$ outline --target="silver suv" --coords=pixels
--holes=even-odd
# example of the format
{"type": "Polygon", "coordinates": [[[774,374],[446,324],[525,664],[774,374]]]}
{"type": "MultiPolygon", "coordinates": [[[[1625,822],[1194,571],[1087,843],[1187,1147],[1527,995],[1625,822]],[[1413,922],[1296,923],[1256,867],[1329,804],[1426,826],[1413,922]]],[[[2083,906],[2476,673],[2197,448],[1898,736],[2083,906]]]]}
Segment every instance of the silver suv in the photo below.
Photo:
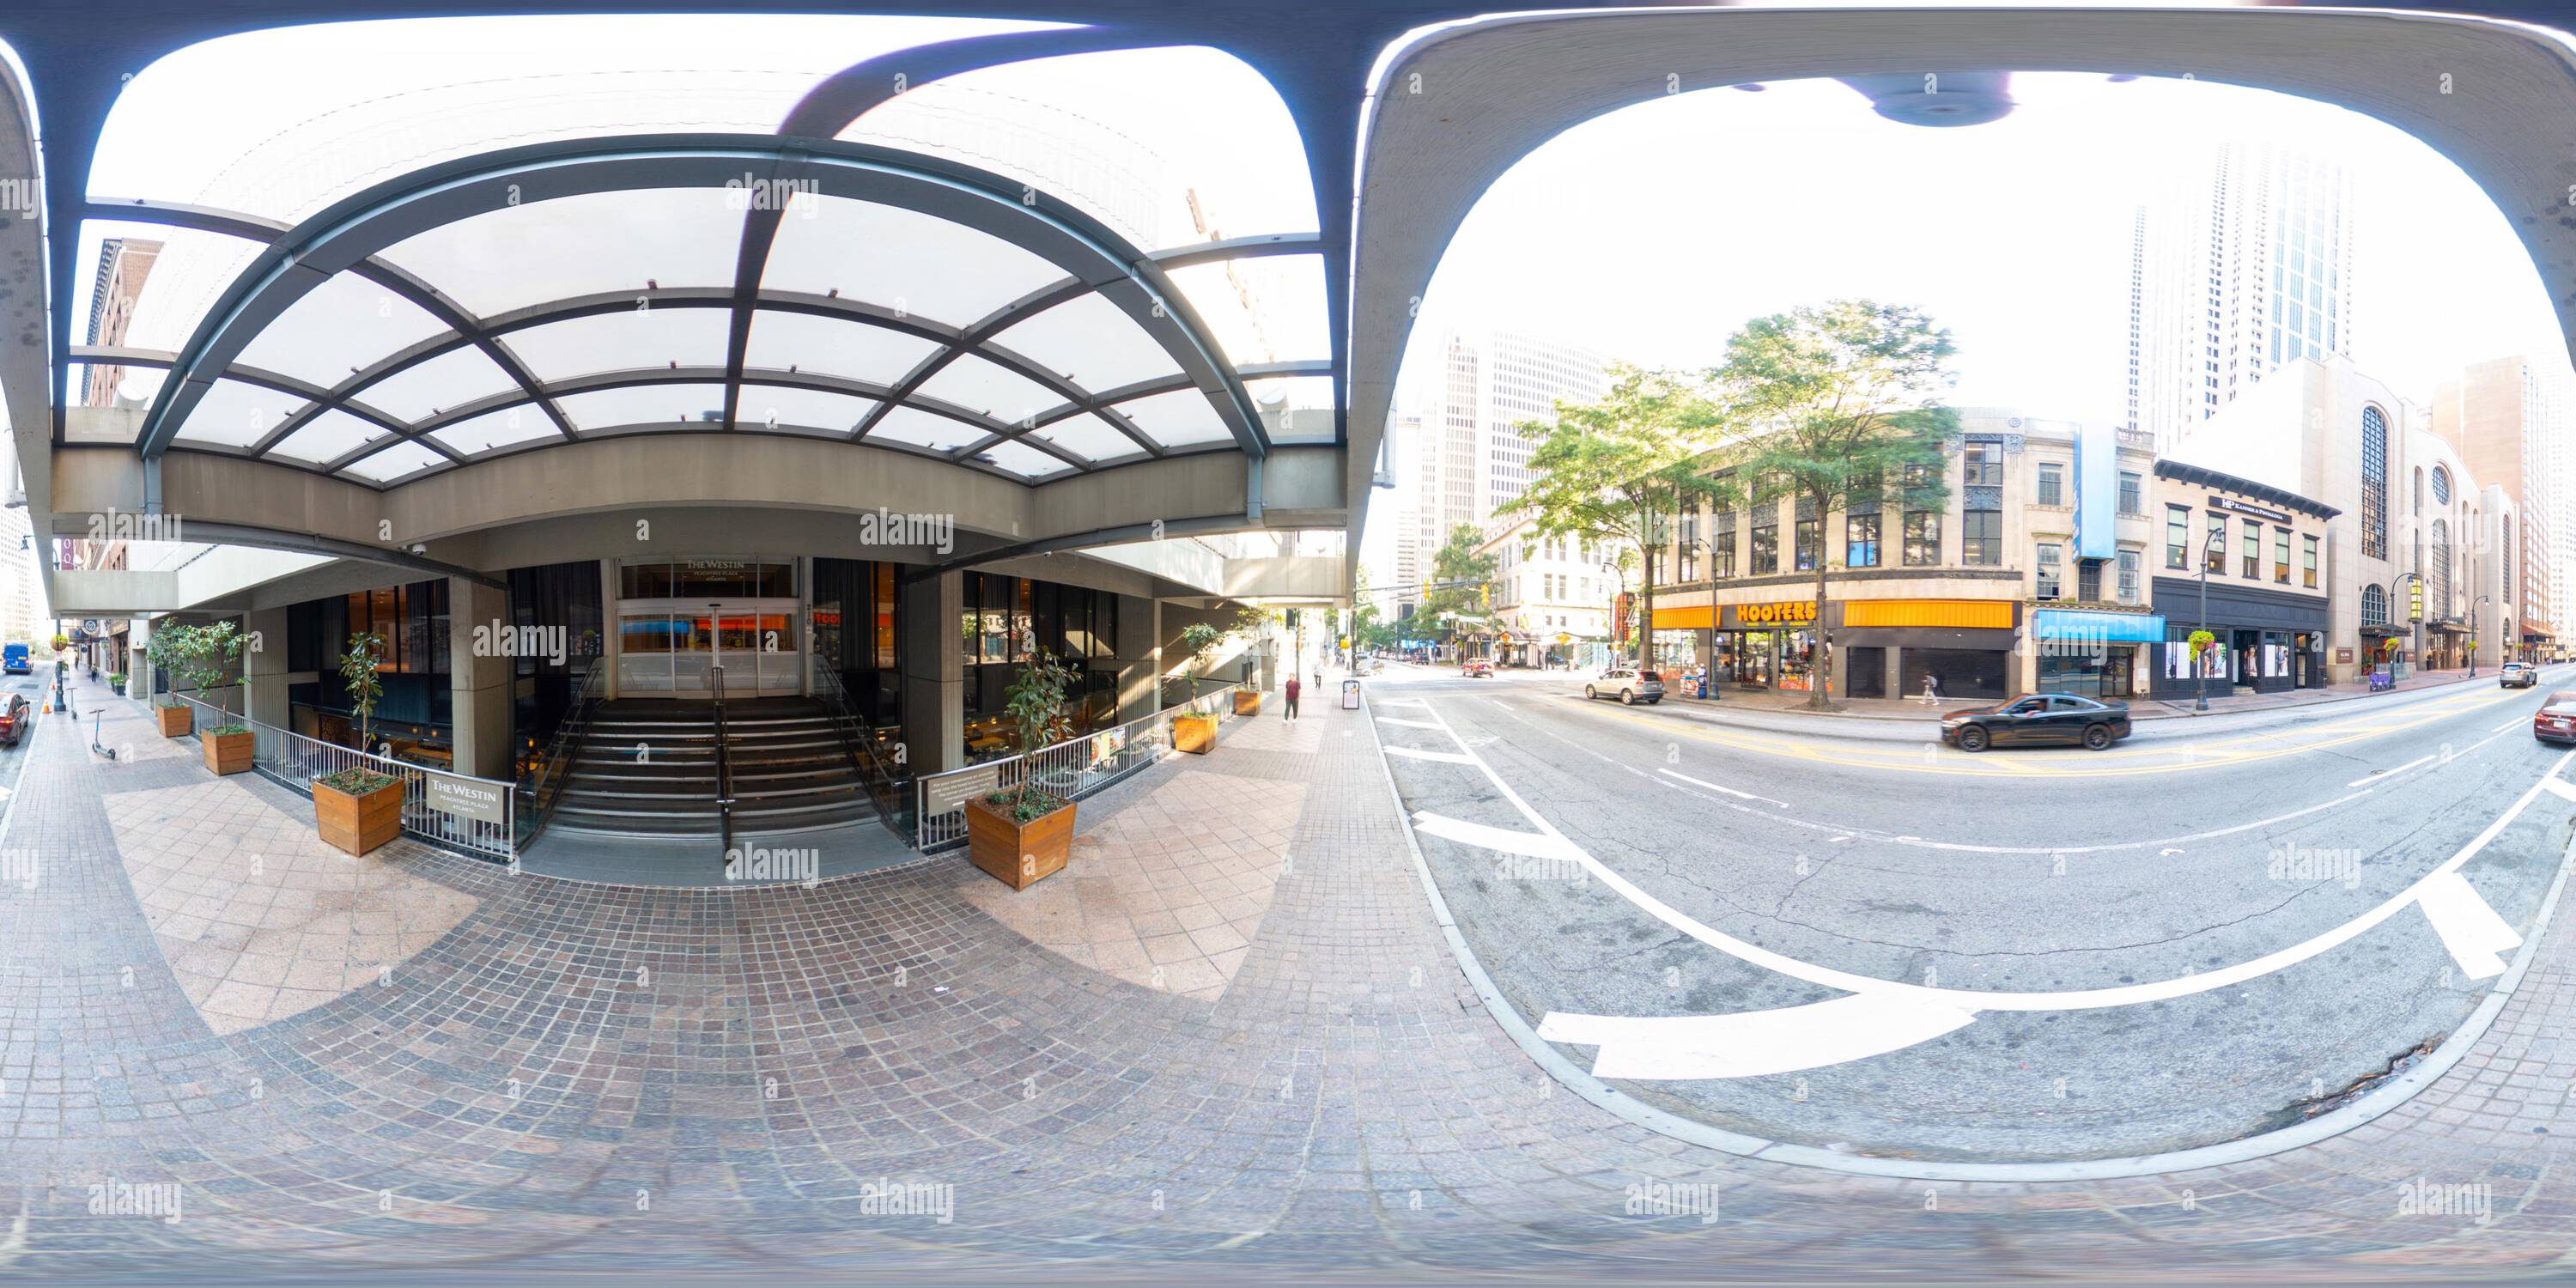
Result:
{"type": "Polygon", "coordinates": [[[1584,685],[1584,695],[1589,699],[1614,694],[1623,705],[1633,705],[1641,701],[1650,705],[1659,703],[1665,691],[1660,672],[1623,666],[1615,666],[1605,670],[1584,685]]]}

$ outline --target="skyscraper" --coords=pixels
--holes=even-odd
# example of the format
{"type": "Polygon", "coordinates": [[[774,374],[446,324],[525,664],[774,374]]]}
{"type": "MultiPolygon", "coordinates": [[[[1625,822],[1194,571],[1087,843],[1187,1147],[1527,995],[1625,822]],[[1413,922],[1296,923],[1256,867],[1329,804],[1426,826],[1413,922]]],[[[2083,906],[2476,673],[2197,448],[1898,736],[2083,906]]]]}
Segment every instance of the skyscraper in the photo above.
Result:
{"type": "Polygon", "coordinates": [[[2514,549],[2492,553],[2508,576],[2501,589],[2515,612],[2500,619],[2510,628],[2506,642],[2530,645],[2536,654],[2553,641],[2567,638],[2568,607],[2560,602],[2570,541],[2559,459],[2566,434],[2576,430],[2576,397],[2565,362],[2546,355],[2538,359],[2514,355],[2471,364],[2441,385],[2431,407],[2433,427],[2457,452],[2480,483],[2502,487],[2517,509],[2516,531],[2506,534],[2514,549]]]}
{"type": "Polygon", "coordinates": [[[2207,163],[2175,176],[2165,191],[2135,210],[2132,233],[2127,426],[2154,434],[2158,452],[2169,451],[2184,431],[2215,414],[2287,360],[2353,353],[2354,296],[2353,175],[2338,158],[2264,142],[2221,143],[2207,163]]]}
{"type": "Polygon", "coordinates": [[[1519,433],[1524,422],[1552,422],[1557,401],[1588,402],[1607,394],[1609,359],[1594,351],[1521,332],[1449,333],[1441,345],[1442,367],[1420,405],[1403,408],[1398,420],[1411,440],[1413,498],[1396,557],[1397,568],[1414,567],[1425,580],[1434,574],[1434,556],[1454,528],[1462,524],[1482,527],[1500,505],[1520,495],[1532,478],[1528,464],[1537,444],[1519,433]]]}

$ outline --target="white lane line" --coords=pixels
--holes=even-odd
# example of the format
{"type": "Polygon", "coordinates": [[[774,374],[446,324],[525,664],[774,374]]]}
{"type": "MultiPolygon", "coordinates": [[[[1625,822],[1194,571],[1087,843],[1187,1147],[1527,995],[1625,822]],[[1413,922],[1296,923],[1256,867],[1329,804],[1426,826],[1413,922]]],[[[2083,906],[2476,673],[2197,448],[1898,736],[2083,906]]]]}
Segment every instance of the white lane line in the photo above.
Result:
{"type": "Polygon", "coordinates": [[[2576,801],[2576,786],[2556,779],[2547,780],[2547,785],[2552,792],[2565,799],[2576,801]]]}
{"type": "MultiPolygon", "coordinates": [[[[1723,933],[1668,905],[1598,861],[1548,823],[1479,756],[1473,761],[1491,782],[1540,832],[1564,845],[1564,854],[1642,910],[1678,931],[1748,963],[1810,983],[1847,992],[1894,996],[1971,1011],[2043,1011],[2097,1009],[2168,1000],[2232,986],[2293,966],[2351,940],[2413,904],[2428,883],[2463,866],[2523,812],[2576,753],[2574,748],[2563,755],[2506,810],[2434,871],[2367,913],[2307,940],[2233,966],[2147,984],[2050,992],[1993,992],[1937,988],[1880,979],[1802,961],[1723,933]]],[[[1435,710],[1432,715],[1464,750],[1466,744],[1435,710]]],[[[1481,829],[1502,836],[1523,836],[1498,829],[1481,829]]]]}
{"type": "Polygon", "coordinates": [[[2418,903],[2452,957],[2472,981],[2501,975],[2505,967],[2499,953],[2519,947],[2523,940],[2457,871],[2442,872],[2425,882],[2418,903]]]}
{"type": "Polygon", "coordinates": [[[1428,707],[1429,703],[1425,699],[1413,698],[1396,699],[1388,698],[1376,699],[1374,705],[1383,706],[1395,706],[1428,707]]]}
{"type": "Polygon", "coordinates": [[[1443,725],[1428,721],[1409,720],[1391,717],[1380,716],[1376,718],[1380,724],[1411,728],[1444,729],[1443,725]]]}
{"type": "Polygon", "coordinates": [[[1592,1073],[1604,1079],[1668,1080],[1752,1077],[1811,1069],[1884,1054],[1936,1038],[1973,1022],[1976,1016],[1960,1009],[1885,996],[1857,994],[1801,1006],[1736,1014],[1633,1017],[1548,1013],[1536,1031],[1543,1040],[1599,1047],[1592,1073]]]}
{"type": "Polygon", "coordinates": [[[2430,762],[2437,758],[2434,754],[2430,754],[2397,767],[2373,773],[2348,783],[2347,787],[2361,787],[2385,779],[2430,762]]]}
{"type": "Polygon", "coordinates": [[[2499,733],[2518,726],[2524,726],[2530,724],[2530,716],[2517,716],[2493,728],[2493,731],[2499,733]]]}
{"type": "Polygon", "coordinates": [[[1387,754],[1428,761],[1463,764],[1473,763],[1472,757],[1459,753],[1418,750],[1391,745],[1386,745],[1383,749],[1387,754]]]}
{"type": "Polygon", "coordinates": [[[1559,834],[1524,833],[1422,811],[1415,811],[1414,820],[1417,831],[1470,845],[1528,856],[1556,859],[1581,858],[1571,842],[1559,834]]]}
{"type": "Polygon", "coordinates": [[[1790,808],[1786,802],[1741,791],[1681,774],[1669,768],[1662,768],[1659,772],[1684,782],[1744,799],[1770,803],[1782,809],[1790,808]]]}

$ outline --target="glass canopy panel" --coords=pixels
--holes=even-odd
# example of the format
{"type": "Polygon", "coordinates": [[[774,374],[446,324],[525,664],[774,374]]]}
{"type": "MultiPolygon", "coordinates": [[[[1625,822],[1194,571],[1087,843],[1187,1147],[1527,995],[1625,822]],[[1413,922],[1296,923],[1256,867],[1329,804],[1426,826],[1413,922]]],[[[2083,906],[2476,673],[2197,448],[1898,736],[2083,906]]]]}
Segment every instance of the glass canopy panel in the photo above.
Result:
{"type": "Polygon", "coordinates": [[[1047,368],[1096,393],[1155,378],[1180,374],[1180,367],[1155,339],[1117,306],[1098,294],[1086,294],[1044,311],[1001,332],[993,342],[1047,368]]]}
{"type": "Polygon", "coordinates": [[[381,257],[426,280],[468,310],[485,317],[512,309],[595,293],[644,292],[653,281],[665,288],[732,286],[744,219],[740,191],[720,188],[657,188],[584,194],[499,208],[419,233],[386,250],[381,257]]]}
{"type": "Polygon", "coordinates": [[[1027,61],[973,71],[913,88],[866,114],[840,137],[948,157],[1066,199],[1148,251],[1231,236],[1311,230],[1318,226],[1306,160],[1292,116],[1270,83],[1244,62],[1216,49],[1191,46],[1101,52],[1027,61]]]}
{"type": "Polygon", "coordinates": [[[520,387],[478,348],[467,345],[432,358],[369,386],[353,395],[354,401],[409,422],[435,415],[439,409],[461,406],[483,398],[516,390],[520,387]]]}
{"type": "Polygon", "coordinates": [[[985,437],[986,431],[951,418],[909,407],[898,407],[891,410],[863,441],[888,440],[895,443],[946,451],[962,448],[985,437]]]}
{"type": "Polygon", "coordinates": [[[762,288],[820,294],[832,292],[958,327],[970,323],[1066,275],[1042,258],[990,234],[916,212],[853,199],[825,196],[815,200],[811,218],[798,209],[783,218],[766,267],[762,288]]]}
{"type": "Polygon", "coordinates": [[[425,311],[384,287],[345,270],[332,276],[298,300],[254,338],[238,358],[239,365],[271,371],[329,387],[405,347],[447,330],[425,311]]]}
{"type": "Polygon", "coordinates": [[[517,143],[653,132],[774,132],[793,106],[827,76],[854,62],[920,44],[1055,24],[936,18],[727,14],[520,16],[356,21],[273,27],[205,41],[162,56],[132,78],[108,115],[91,178],[91,195],[172,197],[293,222],[392,174],[517,143]]]}
{"type": "Polygon", "coordinates": [[[542,440],[562,441],[552,419],[531,402],[478,414],[429,435],[462,454],[470,454],[542,440]]]}
{"type": "Polygon", "coordinates": [[[632,308],[509,331],[500,340],[541,381],[555,381],[612,371],[666,368],[671,365],[721,367],[727,360],[730,315],[727,309],[658,307],[641,310],[632,308]]]}
{"type": "Polygon", "coordinates": [[[1032,436],[1044,439],[1087,459],[1098,462],[1134,455],[1144,455],[1144,450],[1133,439],[1100,417],[1083,413],[1033,431],[1032,436]]]}
{"type": "MultiPolygon", "coordinates": [[[[220,294],[264,247],[257,242],[220,234],[128,224],[110,224],[137,239],[160,243],[141,291],[136,297],[124,344],[131,347],[175,352],[184,347],[220,294]]],[[[79,318],[84,318],[96,283],[85,279],[77,288],[83,296],[79,318]]],[[[86,230],[101,220],[83,224],[86,230]]],[[[96,264],[95,257],[82,262],[96,264]]]]}
{"type": "Polygon", "coordinates": [[[286,417],[307,404],[304,398],[233,380],[221,379],[214,382],[175,434],[178,441],[242,447],[250,446],[277,428],[286,417]]]}
{"type": "Polygon", "coordinates": [[[428,447],[413,441],[404,441],[352,463],[341,472],[374,483],[385,483],[445,462],[446,458],[428,447]]]}
{"type": "Polygon", "coordinates": [[[717,429],[725,398],[724,386],[716,383],[679,383],[603,389],[565,395],[554,401],[579,432],[634,426],[681,429],[685,424],[717,429]]]}
{"type": "Polygon", "coordinates": [[[891,386],[940,346],[932,340],[883,327],[781,310],[756,311],[746,350],[746,367],[765,370],[817,372],[891,386]]]}
{"type": "Polygon", "coordinates": [[[1221,441],[1232,442],[1232,434],[1205,395],[1194,389],[1145,397],[1120,404],[1116,407],[1159,444],[1166,447],[1181,447],[1221,441]]]}
{"type": "Polygon", "coordinates": [[[1322,360],[1331,358],[1323,260],[1319,255],[1294,255],[1205,263],[1172,270],[1168,275],[1209,329],[1231,363],[1239,366],[1284,361],[1322,360]]]}
{"type": "Polygon", "coordinates": [[[314,464],[327,463],[362,445],[390,436],[391,431],[338,409],[331,409],[320,413],[270,450],[270,454],[314,464]]]}
{"type": "Polygon", "coordinates": [[[1331,443],[1336,437],[1334,381],[1326,376],[1297,376],[1245,380],[1245,386],[1274,443],[1331,443]]]}
{"type": "Polygon", "coordinates": [[[1075,467],[1038,449],[1017,442],[1005,441],[993,445],[976,454],[975,458],[1018,476],[1032,479],[1071,471],[1075,467]]]}
{"type": "Polygon", "coordinates": [[[953,359],[922,384],[918,392],[1009,423],[1018,424],[1039,414],[1066,405],[1068,400],[1058,393],[983,358],[966,353],[953,359]]]}
{"type": "Polygon", "coordinates": [[[877,400],[833,392],[747,382],[742,391],[738,412],[740,427],[785,430],[807,429],[844,435],[854,430],[881,403],[877,400]]]}

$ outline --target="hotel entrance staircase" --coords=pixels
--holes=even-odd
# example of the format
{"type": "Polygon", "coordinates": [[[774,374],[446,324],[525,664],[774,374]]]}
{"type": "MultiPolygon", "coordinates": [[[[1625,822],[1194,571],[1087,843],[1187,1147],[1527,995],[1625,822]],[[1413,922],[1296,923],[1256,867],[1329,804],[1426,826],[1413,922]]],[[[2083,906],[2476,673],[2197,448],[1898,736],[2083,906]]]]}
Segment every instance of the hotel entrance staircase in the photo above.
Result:
{"type": "Polygon", "coordinates": [[[629,837],[719,837],[723,830],[719,786],[730,776],[732,836],[765,835],[836,827],[875,818],[910,840],[910,829],[898,818],[905,793],[867,731],[855,728],[834,703],[806,698],[730,699],[725,702],[721,726],[713,703],[672,700],[613,700],[594,706],[570,751],[545,827],[629,837]]]}

